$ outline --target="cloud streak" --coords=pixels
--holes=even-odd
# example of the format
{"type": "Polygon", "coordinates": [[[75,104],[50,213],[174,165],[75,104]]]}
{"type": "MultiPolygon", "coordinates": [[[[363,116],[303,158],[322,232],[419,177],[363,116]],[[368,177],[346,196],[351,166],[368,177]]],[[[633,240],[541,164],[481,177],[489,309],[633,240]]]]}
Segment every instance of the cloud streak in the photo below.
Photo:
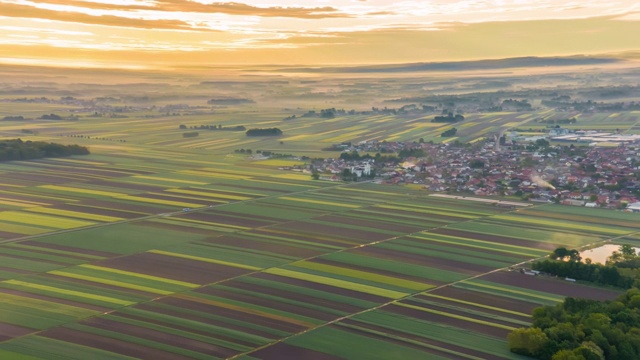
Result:
{"type": "Polygon", "coordinates": [[[110,55],[97,52],[136,52],[141,60],[144,52],[163,54],[163,61],[188,61],[197,58],[194,53],[202,53],[202,58],[220,61],[237,61],[249,58],[259,62],[316,61],[324,63],[354,63],[465,60],[481,57],[497,57],[638,50],[630,36],[640,20],[640,4],[635,0],[620,0],[615,2],[550,0],[529,1],[515,0],[374,0],[361,1],[327,0],[309,3],[280,0],[250,0],[231,2],[203,0],[0,0],[0,45],[12,46],[12,52],[27,54],[25,49],[41,47],[43,58],[47,53],[60,55],[51,48],[93,52],[94,56],[105,59],[110,55]],[[188,53],[188,58],[171,53],[188,53]]]}

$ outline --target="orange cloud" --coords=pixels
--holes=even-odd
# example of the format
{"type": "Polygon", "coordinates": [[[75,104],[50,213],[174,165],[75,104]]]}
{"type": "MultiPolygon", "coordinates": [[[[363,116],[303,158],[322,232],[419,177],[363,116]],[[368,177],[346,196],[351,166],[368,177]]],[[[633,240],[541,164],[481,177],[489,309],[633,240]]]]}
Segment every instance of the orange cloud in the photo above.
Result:
{"type": "Polygon", "coordinates": [[[158,20],[136,19],[122,17],[111,15],[94,16],[82,13],[42,9],[30,6],[3,3],[2,6],[2,16],[9,17],[32,18],[98,25],[152,29],[190,30],[191,25],[185,22],[177,20],[158,20]]]}
{"type": "Polygon", "coordinates": [[[230,2],[226,3],[221,2],[215,3],[205,4],[193,1],[181,0],[159,0],[149,4],[113,4],[101,2],[94,2],[79,0],[31,0],[35,4],[50,4],[72,6],[94,10],[116,10],[123,11],[150,10],[162,12],[185,12],[190,13],[235,15],[246,16],[275,17],[288,17],[306,19],[314,19],[344,17],[350,17],[350,15],[339,12],[336,8],[330,7],[317,7],[313,8],[293,7],[257,7],[246,4],[230,2]]]}

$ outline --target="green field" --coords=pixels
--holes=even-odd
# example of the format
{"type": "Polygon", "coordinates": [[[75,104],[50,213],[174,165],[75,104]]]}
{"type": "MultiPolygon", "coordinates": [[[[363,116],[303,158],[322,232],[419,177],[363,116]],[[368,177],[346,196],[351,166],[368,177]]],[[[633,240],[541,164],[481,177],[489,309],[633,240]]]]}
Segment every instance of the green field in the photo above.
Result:
{"type": "MultiPolygon", "coordinates": [[[[312,180],[309,174],[282,170],[278,167],[305,164],[304,160],[278,159],[258,160],[234,151],[240,148],[315,157],[336,156],[320,149],[343,141],[443,141],[439,134],[451,125],[434,124],[424,115],[345,115],[331,119],[309,118],[282,120],[293,111],[263,104],[202,109],[172,116],[150,108],[128,112],[126,118],[102,116],[48,103],[36,110],[23,104],[0,102],[0,116],[20,113],[34,117],[42,113],[74,111],[77,120],[49,121],[1,121],[0,139],[22,138],[88,146],[92,155],[0,163],[0,357],[32,359],[226,358],[277,359],[288,353],[301,358],[335,358],[522,359],[508,351],[506,335],[512,329],[529,325],[534,307],[559,302],[566,296],[584,296],[600,299],[614,298],[619,292],[542,276],[527,276],[510,268],[547,255],[556,246],[579,247],[609,241],[638,245],[640,228],[637,215],[598,209],[524,204],[516,209],[501,208],[490,203],[436,197],[421,189],[361,182],[351,184],[312,180]],[[241,132],[200,130],[197,138],[184,138],[178,125],[195,126],[212,123],[226,126],[279,127],[285,134],[277,138],[248,138],[241,132]]],[[[532,119],[567,114],[551,114],[546,109],[524,113],[469,114],[459,127],[458,140],[468,143],[512,127],[539,127],[532,119]]],[[[603,129],[620,128],[631,131],[637,114],[630,112],[613,116],[594,113],[583,121],[603,129]]]]}

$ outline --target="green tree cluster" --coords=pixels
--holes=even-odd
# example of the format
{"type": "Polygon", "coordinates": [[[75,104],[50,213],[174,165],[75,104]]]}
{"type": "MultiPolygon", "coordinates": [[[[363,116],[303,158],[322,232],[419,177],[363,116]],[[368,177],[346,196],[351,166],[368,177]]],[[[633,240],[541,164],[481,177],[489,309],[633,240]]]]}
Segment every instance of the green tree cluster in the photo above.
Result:
{"type": "Polygon", "coordinates": [[[278,128],[254,128],[246,131],[246,135],[249,136],[277,136],[282,135],[283,132],[278,128]]]}
{"type": "Polygon", "coordinates": [[[54,143],[50,143],[38,141],[24,141],[20,139],[12,139],[10,140],[4,140],[0,141],[0,161],[27,160],[51,157],[62,157],[74,155],[84,155],[89,154],[89,150],[85,147],[77,145],[65,145],[54,143]]]}
{"type": "Polygon", "coordinates": [[[450,137],[454,136],[457,132],[457,130],[456,128],[452,128],[450,129],[445,131],[441,133],[441,136],[444,137],[450,137]]]}
{"type": "Polygon", "coordinates": [[[640,359],[640,289],[634,288],[629,290],[614,301],[598,301],[567,297],[563,303],[552,306],[539,307],[534,310],[532,327],[516,329],[508,335],[508,342],[512,352],[544,360],[617,360],[640,359]]]}
{"type": "Polygon", "coordinates": [[[629,245],[622,245],[619,250],[612,254],[604,265],[588,262],[581,262],[581,258],[577,250],[569,250],[562,247],[557,249],[550,255],[550,259],[534,262],[532,265],[532,269],[558,276],[565,277],[592,282],[599,284],[623,288],[628,289],[632,287],[640,287],[640,256],[637,256],[633,247],[629,245]]]}

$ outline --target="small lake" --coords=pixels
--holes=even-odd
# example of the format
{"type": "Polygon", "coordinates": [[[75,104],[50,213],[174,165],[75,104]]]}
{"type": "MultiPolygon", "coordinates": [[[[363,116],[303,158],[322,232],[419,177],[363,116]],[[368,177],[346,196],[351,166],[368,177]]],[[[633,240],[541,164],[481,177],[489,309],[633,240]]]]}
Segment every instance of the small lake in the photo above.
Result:
{"type": "MultiPolygon", "coordinates": [[[[598,263],[605,264],[607,258],[615,251],[619,250],[620,245],[614,244],[606,244],[599,247],[587,250],[580,252],[580,257],[581,255],[583,262],[587,258],[591,259],[593,263],[598,263]]],[[[637,253],[640,249],[640,248],[635,248],[637,253]]]]}

